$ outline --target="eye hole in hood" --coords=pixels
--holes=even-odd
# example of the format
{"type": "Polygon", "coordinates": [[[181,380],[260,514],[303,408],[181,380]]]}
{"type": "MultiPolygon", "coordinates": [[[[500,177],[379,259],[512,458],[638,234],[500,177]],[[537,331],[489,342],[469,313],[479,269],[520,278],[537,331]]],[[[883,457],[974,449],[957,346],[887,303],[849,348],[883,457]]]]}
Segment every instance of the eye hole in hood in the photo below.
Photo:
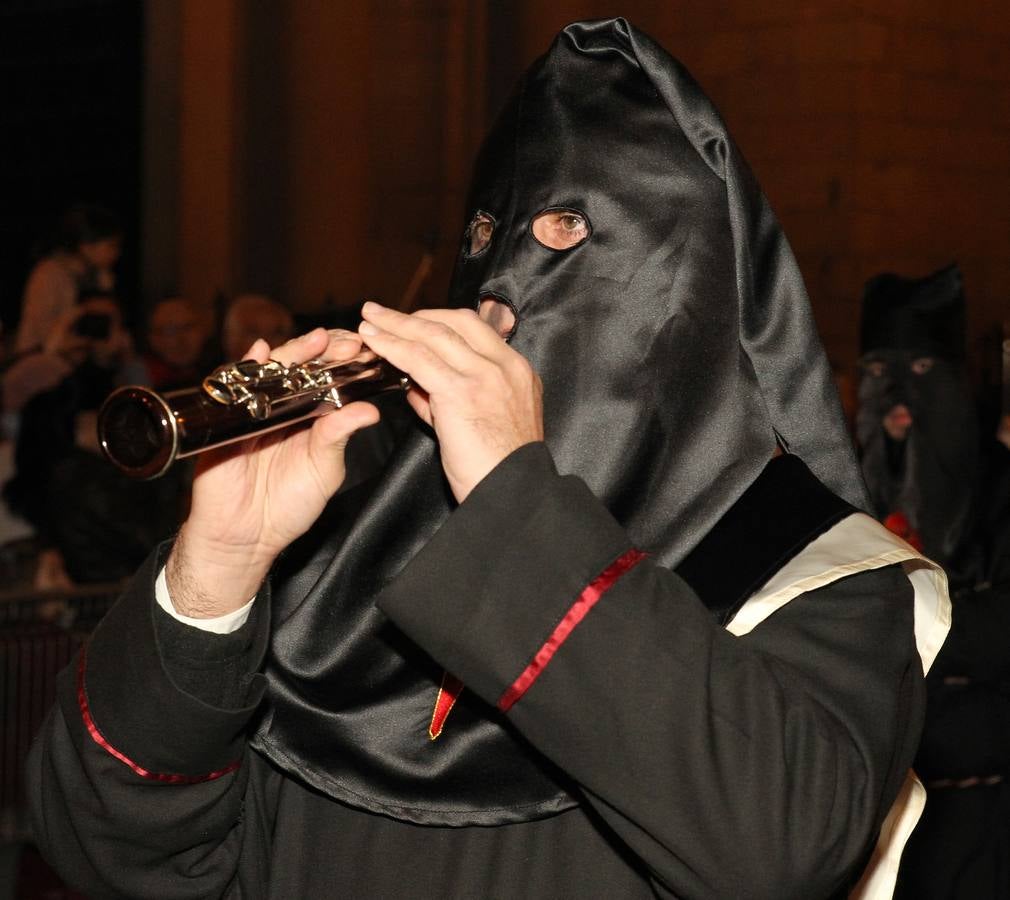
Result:
{"type": "Polygon", "coordinates": [[[543,210],[531,219],[530,232],[536,241],[546,248],[558,251],[567,251],[585,242],[591,236],[592,228],[587,216],[578,210],[565,207],[556,207],[543,210]]]}
{"type": "Polygon", "coordinates": [[[872,378],[880,378],[888,373],[888,367],[887,362],[881,359],[873,358],[868,358],[861,361],[860,367],[863,373],[872,378]]]}
{"type": "Polygon", "coordinates": [[[464,253],[467,258],[475,257],[487,249],[491,242],[495,228],[496,223],[493,217],[488,213],[478,210],[468,226],[466,232],[464,244],[464,253]]]}

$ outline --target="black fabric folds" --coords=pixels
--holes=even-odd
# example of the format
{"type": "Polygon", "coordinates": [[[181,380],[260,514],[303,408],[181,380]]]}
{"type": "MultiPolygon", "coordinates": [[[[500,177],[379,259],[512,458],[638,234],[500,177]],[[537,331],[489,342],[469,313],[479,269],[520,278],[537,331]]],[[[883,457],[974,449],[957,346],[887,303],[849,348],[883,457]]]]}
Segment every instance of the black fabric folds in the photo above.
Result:
{"type": "MultiPolygon", "coordinates": [[[[863,490],[798,268],[774,216],[714,108],[680,64],[623,19],[571,24],[527,73],[484,144],[477,163],[466,219],[483,210],[496,222],[490,245],[470,257],[461,250],[448,305],[475,308],[484,295],[506,299],[519,318],[512,342],[544,379],[546,441],[560,472],[582,477],[639,546],[664,565],[676,566],[763,471],[779,440],[845,501],[864,507],[863,490]],[[548,249],[529,230],[536,213],[558,207],[579,211],[591,222],[591,238],[568,252],[548,249]]],[[[442,671],[383,618],[372,602],[453,511],[433,438],[419,426],[400,447],[352,526],[344,497],[281,566],[275,581],[270,707],[255,743],[274,763],[329,795],[354,806],[426,825],[498,824],[548,816],[575,803],[562,778],[527,747],[502,717],[464,691],[444,736],[432,743],[426,733],[442,671]]]]}

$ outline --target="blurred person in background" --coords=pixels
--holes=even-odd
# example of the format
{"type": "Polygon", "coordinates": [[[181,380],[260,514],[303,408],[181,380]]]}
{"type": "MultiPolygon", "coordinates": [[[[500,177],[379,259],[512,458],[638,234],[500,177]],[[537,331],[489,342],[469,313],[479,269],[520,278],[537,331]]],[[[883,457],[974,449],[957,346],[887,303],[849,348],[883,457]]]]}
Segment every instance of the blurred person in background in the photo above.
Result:
{"type": "Polygon", "coordinates": [[[23,354],[3,376],[3,394],[6,412],[18,414],[14,456],[15,476],[4,486],[4,497],[12,511],[26,518],[37,532],[41,552],[36,580],[38,588],[64,587],[69,584],[55,537],[60,518],[73,501],[73,493],[58,492],[53,479],[56,469],[77,452],[97,452],[95,423],[98,406],[119,382],[121,374],[133,356],[133,341],[123,324],[120,306],[112,293],[93,291],[84,293],[79,303],[55,318],[41,348],[23,354]]]}
{"type": "MultiPolygon", "coordinates": [[[[34,529],[23,517],[13,512],[4,500],[0,497],[0,582],[9,587],[30,585],[34,577],[37,560],[34,541],[34,529]]],[[[0,485],[4,484],[14,475],[14,442],[7,426],[8,420],[17,421],[17,413],[8,416],[4,411],[5,375],[11,364],[9,350],[0,324],[0,485]]]]}
{"type": "Polygon", "coordinates": [[[224,361],[230,362],[240,360],[253,342],[260,338],[266,340],[272,347],[286,342],[294,333],[294,321],[291,312],[282,304],[265,295],[249,293],[237,296],[228,306],[223,319],[221,340],[224,361]]]}
{"type": "Polygon", "coordinates": [[[860,345],[862,376],[860,381],[857,429],[862,469],[877,516],[946,569],[953,588],[972,577],[971,547],[978,475],[978,423],[965,364],[965,312],[961,273],[955,264],[921,279],[907,279],[887,272],[870,280],[864,290],[860,345]]]}
{"type": "Polygon", "coordinates": [[[979,419],[965,364],[965,303],[960,270],[952,265],[918,280],[887,273],[872,278],[865,287],[861,328],[861,375],[857,421],[862,468],[877,514],[886,525],[946,568],[954,607],[952,631],[927,679],[928,703],[923,737],[915,767],[930,793],[926,809],[903,858],[897,896],[910,900],[1003,898],[1010,896],[1010,795],[1006,781],[1010,771],[1010,699],[1005,690],[1010,677],[1010,585],[1006,584],[1008,559],[995,531],[1008,529],[1007,488],[993,490],[979,442],[979,419]]]}
{"type": "Polygon", "coordinates": [[[207,344],[210,334],[205,319],[188,299],[180,297],[168,297],[157,303],[151,312],[146,333],[147,350],[143,356],[143,382],[157,390],[170,390],[190,386],[197,383],[207,374],[209,361],[207,344]]]}
{"type": "Polygon", "coordinates": [[[24,291],[19,325],[15,341],[15,351],[20,353],[44,346],[50,333],[77,304],[82,291],[112,291],[115,286],[114,268],[121,254],[123,233],[120,221],[114,213],[97,206],[79,205],[68,210],[62,218],[51,249],[34,267],[28,277],[24,291]]]}
{"type": "MultiPolygon", "coordinates": [[[[3,411],[8,416],[19,414],[36,395],[54,389],[77,371],[85,381],[105,382],[107,373],[125,366],[134,354],[132,337],[124,326],[119,302],[111,292],[85,290],[80,299],[50,322],[46,336],[41,344],[16,354],[3,373],[2,388],[3,411]]],[[[8,420],[8,433],[16,437],[18,426],[8,420]]]]}

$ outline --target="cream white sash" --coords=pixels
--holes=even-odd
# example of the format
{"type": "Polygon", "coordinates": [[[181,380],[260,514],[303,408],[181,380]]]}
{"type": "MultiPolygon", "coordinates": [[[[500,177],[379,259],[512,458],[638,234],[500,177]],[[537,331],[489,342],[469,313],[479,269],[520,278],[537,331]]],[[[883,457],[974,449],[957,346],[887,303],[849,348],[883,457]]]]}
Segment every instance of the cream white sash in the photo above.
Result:
{"type": "MultiPolygon", "coordinates": [[[[858,512],[841,521],[811,543],[747,600],[726,628],[737,636],[746,634],[795,597],[855,573],[900,563],[913,586],[915,639],[925,673],[931,667],[950,629],[951,611],[946,575],[940,566],[927,559],[872,518],[858,512]]],[[[850,895],[851,900],[886,900],[893,895],[902,851],[925,806],[925,789],[910,769],[896,800],[884,821],[873,855],[858,885],[850,895]]]]}

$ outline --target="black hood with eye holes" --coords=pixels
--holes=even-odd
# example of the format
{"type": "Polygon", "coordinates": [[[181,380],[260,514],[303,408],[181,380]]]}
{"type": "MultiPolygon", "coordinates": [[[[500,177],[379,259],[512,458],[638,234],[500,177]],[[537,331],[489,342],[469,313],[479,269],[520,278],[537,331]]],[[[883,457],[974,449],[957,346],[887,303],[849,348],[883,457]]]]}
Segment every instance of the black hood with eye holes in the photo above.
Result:
{"type": "Polygon", "coordinates": [[[685,70],[651,40],[620,19],[569,26],[527,75],[481,150],[469,203],[495,217],[496,231],[486,251],[459,263],[452,290],[453,305],[472,306],[487,292],[510,299],[520,321],[511,345],[530,360],[544,381],[547,442],[561,470],[581,475],[640,544],[674,566],[754,479],[774,450],[774,434],[837,494],[858,506],[867,505],[798,269],[775,218],[717,114],[685,70]],[[529,234],[531,220],[544,208],[579,210],[592,224],[590,240],[567,252],[544,248],[529,234]]]}
{"type": "Polygon", "coordinates": [[[857,432],[862,455],[862,469],[876,515],[883,518],[896,511],[903,514],[920,539],[924,553],[945,567],[953,587],[975,578],[971,549],[979,462],[978,425],[965,365],[965,301],[960,270],[955,263],[923,278],[911,279],[884,272],[869,280],[864,290],[860,349],[876,371],[866,370],[860,380],[857,432]],[[899,403],[911,413],[912,424],[903,442],[889,440],[882,425],[886,416],[899,403]],[[916,370],[917,360],[930,357],[929,368],[916,370]]]}
{"type": "Polygon", "coordinates": [[[860,353],[864,355],[879,349],[914,352],[921,356],[937,356],[952,360],[963,360],[965,356],[965,303],[960,268],[954,263],[921,279],[908,279],[889,272],[879,274],[868,281],[864,289],[860,330],[860,353]]]}
{"type": "MultiPolygon", "coordinates": [[[[489,246],[468,259],[461,247],[449,305],[474,308],[489,293],[507,300],[519,318],[511,344],[531,361],[544,381],[546,441],[561,471],[580,475],[628,530],[634,543],[670,567],[680,562],[763,471],[779,440],[844,500],[864,508],[863,489],[798,268],[773,214],[710,102],[678,62],[622,19],[571,24],[526,75],[487,139],[478,159],[467,215],[486,211],[497,223],[489,246]],[[530,221],[548,207],[584,213],[592,228],[590,239],[568,251],[550,250],[531,237],[530,221]]],[[[426,731],[441,677],[439,668],[384,620],[372,600],[430,538],[453,508],[432,437],[419,428],[402,446],[357,520],[342,533],[321,527],[292,550],[276,579],[270,710],[255,741],[281,767],[326,793],[354,806],[425,825],[495,824],[540,818],[575,804],[559,777],[532,754],[503,718],[465,691],[433,753],[426,731]]]]}

